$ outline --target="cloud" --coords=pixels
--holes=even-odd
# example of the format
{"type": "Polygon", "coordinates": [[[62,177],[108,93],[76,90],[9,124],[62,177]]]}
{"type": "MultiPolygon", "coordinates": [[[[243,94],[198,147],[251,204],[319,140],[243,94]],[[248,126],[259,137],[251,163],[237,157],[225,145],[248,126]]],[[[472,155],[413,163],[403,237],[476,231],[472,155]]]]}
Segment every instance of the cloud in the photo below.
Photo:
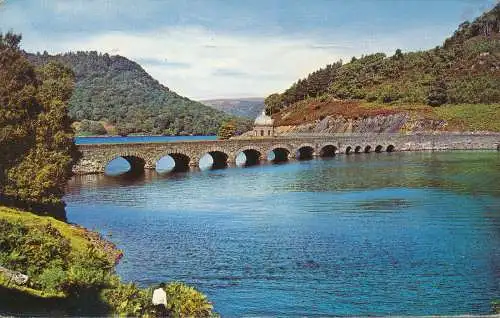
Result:
{"type": "Polygon", "coordinates": [[[252,77],[251,74],[240,71],[236,69],[218,68],[220,69],[215,69],[211,74],[213,75],[211,76],[220,77],[218,76],[225,77],[252,77]]]}
{"type": "Polygon", "coordinates": [[[444,38],[450,35],[459,23],[460,12],[472,6],[475,12],[494,0],[469,0],[470,4],[459,2],[451,4],[446,0],[431,1],[423,8],[420,0],[394,1],[370,1],[362,0],[342,2],[315,0],[313,5],[305,6],[302,0],[256,0],[252,1],[196,0],[143,1],[131,0],[7,0],[0,8],[0,32],[12,29],[23,34],[23,48],[33,52],[46,50],[52,53],[82,50],[92,50],[122,55],[139,63],[155,78],[178,93],[193,98],[204,98],[262,96],[285,89],[298,79],[317,69],[340,59],[349,60],[353,56],[378,52],[393,53],[398,47],[404,51],[431,48],[441,43],[444,38]]]}
{"type": "Polygon", "coordinates": [[[182,95],[196,99],[205,99],[227,97],[266,96],[274,92],[283,91],[298,79],[325,65],[342,59],[347,60],[354,56],[380,51],[392,54],[397,47],[406,50],[416,46],[431,47],[436,45],[427,34],[436,34],[436,30],[414,30],[410,33],[395,33],[390,36],[380,34],[376,36],[368,34],[362,37],[345,34],[328,34],[329,40],[305,34],[292,37],[281,36],[243,35],[222,33],[196,26],[168,27],[145,32],[128,32],[114,31],[83,37],[74,37],[66,35],[60,38],[44,39],[32,39],[25,48],[29,51],[41,51],[46,50],[51,53],[85,50],[92,50],[125,56],[141,64],[152,76],[171,89],[182,95]]]}
{"type": "MultiPolygon", "coordinates": [[[[135,61],[140,64],[144,66],[144,65],[153,66],[162,66],[171,68],[176,69],[187,69],[191,67],[191,64],[187,63],[172,61],[168,60],[167,58],[163,59],[149,58],[137,58],[135,61]]],[[[117,54],[120,50],[115,48],[111,51],[113,54],[117,54]]]]}

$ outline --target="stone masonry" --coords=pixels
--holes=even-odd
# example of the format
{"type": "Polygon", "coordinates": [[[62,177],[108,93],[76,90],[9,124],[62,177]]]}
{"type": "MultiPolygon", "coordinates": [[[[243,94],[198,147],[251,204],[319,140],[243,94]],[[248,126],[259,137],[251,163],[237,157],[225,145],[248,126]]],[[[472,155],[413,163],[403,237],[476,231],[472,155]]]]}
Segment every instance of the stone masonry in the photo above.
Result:
{"type": "Polygon", "coordinates": [[[111,144],[83,145],[77,146],[83,155],[79,163],[75,167],[73,171],[77,174],[103,173],[107,164],[116,157],[138,158],[143,161],[145,169],[154,169],[158,160],[165,156],[173,154],[181,154],[188,157],[190,166],[197,166],[201,157],[206,153],[217,152],[226,154],[228,163],[235,162],[237,156],[241,151],[254,150],[260,153],[260,160],[266,160],[268,153],[278,148],[286,149],[290,158],[294,158],[297,153],[307,148],[311,151],[313,156],[319,156],[327,146],[333,146],[337,154],[346,153],[346,149],[352,152],[358,147],[364,151],[366,146],[370,146],[370,151],[386,151],[393,148],[394,151],[447,150],[474,150],[483,149],[500,150],[500,133],[436,133],[434,134],[361,134],[339,135],[299,135],[292,137],[257,138],[204,141],[187,141],[179,142],[111,144]]]}

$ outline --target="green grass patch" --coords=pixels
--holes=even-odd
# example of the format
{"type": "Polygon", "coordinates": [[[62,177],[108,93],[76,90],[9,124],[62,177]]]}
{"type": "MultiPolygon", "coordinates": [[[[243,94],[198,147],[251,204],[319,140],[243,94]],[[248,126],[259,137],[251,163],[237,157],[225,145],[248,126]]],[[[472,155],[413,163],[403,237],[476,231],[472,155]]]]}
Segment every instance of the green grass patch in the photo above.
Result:
{"type": "MultiPolygon", "coordinates": [[[[23,287],[16,284],[4,274],[0,272],[0,313],[27,313],[45,316],[61,315],[80,316],[105,316],[111,314],[127,316],[155,317],[157,312],[151,301],[154,288],[139,288],[134,283],[124,284],[115,273],[115,265],[122,253],[112,244],[102,239],[98,234],[77,226],[65,223],[50,217],[42,217],[25,211],[0,206],[0,266],[30,276],[28,281],[23,287]]],[[[173,317],[213,317],[212,305],[203,294],[191,287],[180,283],[166,284],[167,300],[169,305],[165,310],[173,317]]]]}
{"type": "Polygon", "coordinates": [[[421,118],[439,120],[445,120],[447,124],[445,129],[449,131],[483,131],[500,132],[500,104],[448,104],[437,107],[433,107],[423,104],[413,104],[397,103],[387,104],[362,102],[360,106],[365,109],[370,110],[377,109],[405,111],[411,114],[413,118],[421,118]]]}
{"type": "Polygon", "coordinates": [[[445,105],[433,108],[433,112],[437,118],[446,120],[448,123],[448,130],[473,131],[493,131],[497,132],[500,131],[500,104],[461,104],[459,105],[445,105]]]}

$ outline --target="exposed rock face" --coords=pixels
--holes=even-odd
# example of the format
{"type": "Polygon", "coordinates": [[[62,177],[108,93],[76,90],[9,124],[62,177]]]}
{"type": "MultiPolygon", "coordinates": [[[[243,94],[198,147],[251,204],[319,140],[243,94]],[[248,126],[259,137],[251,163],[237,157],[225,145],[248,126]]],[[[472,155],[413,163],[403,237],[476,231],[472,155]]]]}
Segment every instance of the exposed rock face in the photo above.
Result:
{"type": "Polygon", "coordinates": [[[0,274],[2,274],[11,282],[17,285],[25,285],[28,281],[29,277],[26,275],[16,271],[10,270],[1,266],[0,267],[0,274]]]}
{"type": "Polygon", "coordinates": [[[413,118],[407,113],[400,113],[390,115],[353,119],[340,116],[328,116],[321,120],[312,123],[308,123],[296,126],[283,126],[277,127],[278,134],[297,133],[383,133],[410,132],[438,131],[443,129],[446,125],[446,121],[421,118],[413,118]]]}

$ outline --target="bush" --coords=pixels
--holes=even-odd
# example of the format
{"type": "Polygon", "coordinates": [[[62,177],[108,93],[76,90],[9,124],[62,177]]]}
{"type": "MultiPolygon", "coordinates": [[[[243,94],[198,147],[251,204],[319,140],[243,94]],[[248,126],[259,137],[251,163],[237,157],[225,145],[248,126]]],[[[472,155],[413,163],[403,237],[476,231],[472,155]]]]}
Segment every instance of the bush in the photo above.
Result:
{"type": "Polygon", "coordinates": [[[123,284],[118,282],[112,287],[114,288],[105,289],[102,294],[103,300],[112,307],[115,314],[122,316],[155,316],[155,309],[151,301],[152,293],[151,289],[140,289],[134,284],[123,284]]]}
{"type": "Polygon", "coordinates": [[[235,135],[236,129],[234,122],[225,122],[220,127],[217,135],[218,139],[225,140],[229,139],[233,136],[235,135]]]}
{"type": "Polygon", "coordinates": [[[378,98],[378,96],[376,92],[371,92],[367,93],[367,94],[365,98],[367,102],[375,102],[378,98]]]}
{"type": "MultiPolygon", "coordinates": [[[[3,212],[0,206],[0,266],[29,275],[29,285],[20,287],[16,292],[40,295],[50,295],[57,298],[57,302],[52,304],[53,308],[71,315],[92,315],[102,316],[111,312],[122,316],[133,316],[154,317],[158,314],[152,304],[152,288],[142,289],[133,284],[123,284],[114,272],[115,259],[106,253],[110,251],[102,248],[91,240],[87,234],[83,234],[73,228],[63,224],[42,221],[39,217],[33,218],[26,212],[22,218],[13,220],[1,218],[3,212]]],[[[168,311],[172,317],[213,317],[212,306],[207,297],[193,288],[181,283],[172,283],[166,287],[168,311]]],[[[10,283],[0,273],[0,289],[10,283]]],[[[16,288],[9,284],[9,288],[16,288]]]]}
{"type": "Polygon", "coordinates": [[[51,292],[59,292],[63,291],[64,287],[67,283],[67,274],[62,267],[58,266],[54,266],[48,268],[44,270],[38,278],[39,283],[44,290],[51,292]]]}
{"type": "MultiPolygon", "coordinates": [[[[153,292],[152,288],[144,289],[140,289],[134,284],[123,284],[118,281],[116,281],[112,288],[105,289],[102,294],[103,300],[111,306],[116,314],[127,316],[157,316],[156,310],[151,301],[153,292]]],[[[169,317],[212,317],[217,315],[213,311],[213,306],[207,299],[207,297],[192,287],[179,282],[175,282],[167,285],[165,289],[167,296],[167,311],[169,317]]]]}
{"type": "Polygon", "coordinates": [[[396,86],[392,85],[384,85],[379,89],[378,94],[379,101],[383,103],[390,103],[398,100],[401,98],[401,94],[399,90],[396,86]]]}
{"type": "Polygon", "coordinates": [[[84,120],[81,123],[79,130],[79,134],[103,135],[107,134],[107,132],[102,123],[98,121],[84,120]]]}
{"type": "MultiPolygon", "coordinates": [[[[14,222],[10,223],[4,220],[0,220],[0,231],[8,234],[0,236],[0,265],[13,270],[29,275],[31,287],[42,287],[39,277],[45,269],[53,267],[64,267],[70,252],[70,248],[69,241],[62,236],[59,231],[49,224],[39,224],[28,227],[18,222],[14,222]]],[[[47,283],[49,272],[44,275],[45,280],[43,284],[47,283]]]]}
{"type": "Polygon", "coordinates": [[[500,300],[497,300],[492,302],[492,308],[494,313],[496,314],[500,314],[500,300]]]}
{"type": "Polygon", "coordinates": [[[212,304],[208,301],[206,296],[192,287],[180,282],[174,282],[167,285],[166,289],[167,299],[167,308],[171,317],[210,317],[213,315],[212,311],[213,307],[212,304]]]}
{"type": "Polygon", "coordinates": [[[68,279],[70,286],[81,288],[100,287],[105,287],[111,279],[113,272],[114,264],[111,263],[105,253],[96,249],[94,246],[90,245],[83,253],[79,253],[73,256],[68,271],[68,279]]]}
{"type": "Polygon", "coordinates": [[[437,80],[432,86],[427,97],[427,104],[434,107],[443,105],[444,104],[448,101],[447,89],[446,84],[443,80],[437,80]]]}

